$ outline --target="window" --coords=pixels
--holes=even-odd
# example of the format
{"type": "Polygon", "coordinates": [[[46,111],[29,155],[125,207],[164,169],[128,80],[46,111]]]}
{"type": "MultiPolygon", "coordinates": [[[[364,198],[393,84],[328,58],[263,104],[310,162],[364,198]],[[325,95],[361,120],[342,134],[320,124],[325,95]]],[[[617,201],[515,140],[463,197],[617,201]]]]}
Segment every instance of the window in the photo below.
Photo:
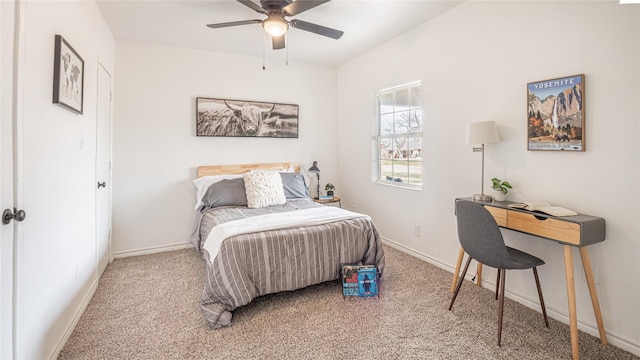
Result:
{"type": "Polygon", "coordinates": [[[386,184],[418,189],[422,189],[422,106],[421,81],[377,91],[377,107],[376,126],[377,130],[374,147],[375,177],[376,182],[386,184]]]}

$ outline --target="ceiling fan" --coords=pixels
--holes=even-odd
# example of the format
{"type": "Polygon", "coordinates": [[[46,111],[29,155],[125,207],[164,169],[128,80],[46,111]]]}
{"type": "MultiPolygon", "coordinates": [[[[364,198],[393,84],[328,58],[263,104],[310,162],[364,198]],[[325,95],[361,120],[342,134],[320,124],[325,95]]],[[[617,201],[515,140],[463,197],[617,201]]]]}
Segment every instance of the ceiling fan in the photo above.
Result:
{"type": "Polygon", "coordinates": [[[272,44],[274,50],[285,48],[285,41],[284,36],[288,29],[292,27],[335,39],[339,39],[343,35],[343,31],[338,30],[308,22],[296,19],[286,20],[285,17],[294,16],[330,1],[331,0],[260,0],[260,5],[251,0],[236,0],[246,6],[259,13],[267,15],[267,18],[261,20],[257,19],[213,24],[206,25],[211,28],[220,28],[258,23],[261,23],[266,32],[272,36],[272,44]]]}

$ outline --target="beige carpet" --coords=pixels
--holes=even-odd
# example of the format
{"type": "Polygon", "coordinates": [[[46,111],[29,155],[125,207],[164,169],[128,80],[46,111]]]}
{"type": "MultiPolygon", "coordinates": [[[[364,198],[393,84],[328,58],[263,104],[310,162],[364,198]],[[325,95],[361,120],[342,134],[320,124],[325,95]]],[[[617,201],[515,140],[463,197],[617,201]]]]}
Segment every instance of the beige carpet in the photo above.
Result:
{"type": "MultiPolygon", "coordinates": [[[[502,347],[496,345],[496,307],[493,292],[465,282],[452,311],[447,311],[452,274],[386,246],[387,267],[381,285],[381,297],[377,299],[342,299],[340,282],[330,282],[296,291],[264,296],[235,311],[231,327],[211,331],[201,317],[199,302],[204,276],[204,261],[199,253],[191,249],[120,259],[109,265],[100,281],[96,293],[58,359],[400,359],[571,359],[569,326],[550,318],[550,329],[545,328],[542,314],[510,300],[506,300],[502,347]]],[[[603,346],[598,339],[580,332],[581,359],[640,359],[614,346],[603,346]]]]}

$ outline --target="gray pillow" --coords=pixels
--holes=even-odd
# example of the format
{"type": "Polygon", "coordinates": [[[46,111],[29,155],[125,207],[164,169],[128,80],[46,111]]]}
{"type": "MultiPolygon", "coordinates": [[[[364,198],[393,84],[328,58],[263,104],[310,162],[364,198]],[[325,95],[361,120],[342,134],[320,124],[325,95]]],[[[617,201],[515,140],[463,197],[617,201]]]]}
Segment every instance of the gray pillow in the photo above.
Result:
{"type": "Polygon", "coordinates": [[[205,208],[212,208],[222,206],[247,206],[247,200],[245,192],[244,178],[238,178],[236,179],[225,179],[215,183],[210,186],[205,193],[202,199],[204,209],[205,208]]]}
{"type": "Polygon", "coordinates": [[[298,173],[282,172],[280,173],[282,180],[285,196],[287,199],[298,198],[308,198],[309,195],[303,175],[298,173]]]}

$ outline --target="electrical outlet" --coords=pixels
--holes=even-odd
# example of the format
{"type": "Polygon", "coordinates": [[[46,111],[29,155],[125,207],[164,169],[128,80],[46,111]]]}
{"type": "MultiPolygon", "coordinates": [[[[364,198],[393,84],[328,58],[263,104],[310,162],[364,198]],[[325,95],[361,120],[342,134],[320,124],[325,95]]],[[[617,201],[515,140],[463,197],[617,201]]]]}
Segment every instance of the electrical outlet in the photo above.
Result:
{"type": "Polygon", "coordinates": [[[420,235],[420,225],[418,224],[414,224],[413,227],[414,236],[419,237],[420,235]]]}

